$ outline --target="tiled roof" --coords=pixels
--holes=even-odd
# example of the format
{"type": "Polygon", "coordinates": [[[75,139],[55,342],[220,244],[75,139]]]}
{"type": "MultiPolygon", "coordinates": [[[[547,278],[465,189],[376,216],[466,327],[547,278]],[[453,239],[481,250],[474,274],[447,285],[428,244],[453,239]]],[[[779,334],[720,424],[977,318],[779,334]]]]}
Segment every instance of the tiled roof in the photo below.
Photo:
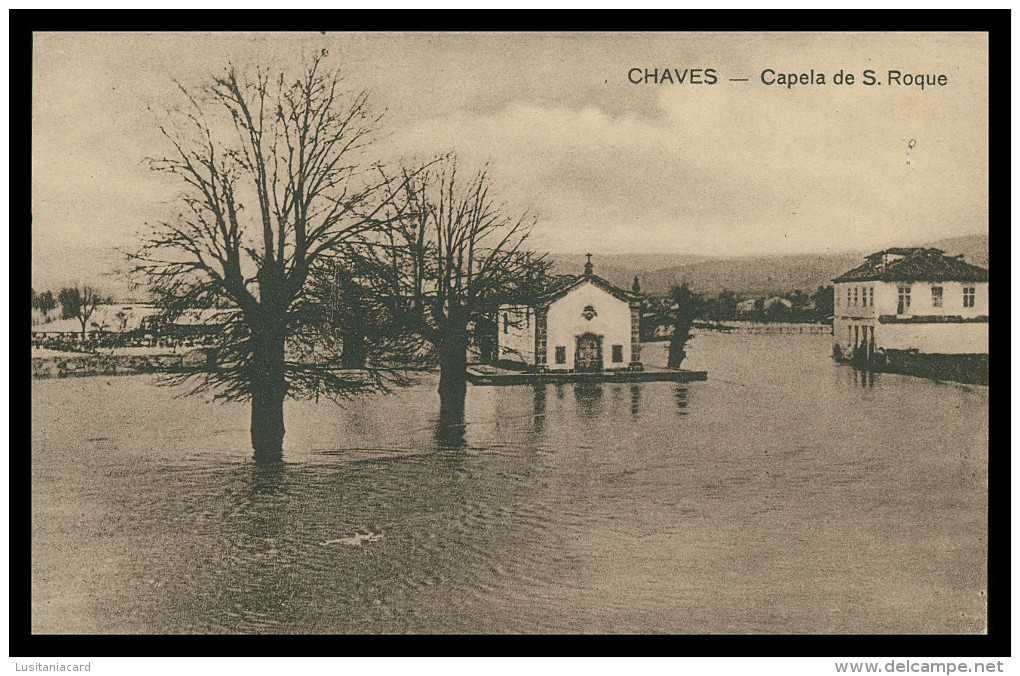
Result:
{"type": "Polygon", "coordinates": [[[932,248],[926,249],[922,247],[894,247],[870,255],[866,258],[873,258],[888,254],[905,256],[920,252],[926,251],[934,253],[943,254],[943,250],[932,248]]]}
{"type": "Polygon", "coordinates": [[[867,263],[832,280],[837,283],[855,281],[943,281],[984,282],[988,281],[988,270],[964,262],[960,257],[946,256],[940,249],[908,248],[893,248],[867,256],[867,263]],[[904,257],[889,262],[883,265],[882,256],[887,253],[904,257]]]}
{"type": "Polygon", "coordinates": [[[548,278],[548,285],[541,295],[543,297],[555,295],[573,286],[581,276],[569,274],[562,274],[558,275],[553,275],[548,278]]]}

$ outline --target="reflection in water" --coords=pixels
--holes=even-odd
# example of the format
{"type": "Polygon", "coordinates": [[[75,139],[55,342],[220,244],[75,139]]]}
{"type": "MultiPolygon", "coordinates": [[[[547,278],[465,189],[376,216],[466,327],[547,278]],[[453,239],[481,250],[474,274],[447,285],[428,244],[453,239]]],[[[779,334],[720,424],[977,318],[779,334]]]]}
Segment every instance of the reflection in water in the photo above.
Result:
{"type": "Polygon", "coordinates": [[[465,434],[466,430],[466,424],[463,415],[455,416],[440,417],[437,421],[434,433],[434,439],[437,447],[444,449],[460,449],[466,446],[465,434]]]}
{"type": "Polygon", "coordinates": [[[578,405],[578,409],[582,418],[591,419],[597,417],[601,412],[601,403],[603,395],[603,389],[601,383],[578,383],[574,385],[575,399],[578,405]]]}
{"type": "Polygon", "coordinates": [[[546,400],[547,396],[545,384],[535,384],[533,387],[533,423],[535,431],[541,432],[543,430],[546,413],[546,400]]]}
{"type": "Polygon", "coordinates": [[[218,621],[227,626],[240,621],[253,628],[265,630],[277,624],[280,611],[290,603],[292,590],[279,579],[279,568],[293,563],[295,553],[288,530],[284,523],[291,497],[287,488],[287,470],[283,462],[270,465],[254,464],[242,467],[238,475],[238,490],[232,493],[234,501],[228,518],[239,526],[232,529],[233,537],[228,547],[225,563],[229,569],[228,582],[219,592],[221,604],[217,604],[218,621]]]}
{"type": "Polygon", "coordinates": [[[631,403],[630,408],[631,416],[635,418],[639,415],[640,405],[641,390],[640,386],[636,384],[631,384],[630,389],[631,398],[630,401],[631,403]]]}
{"type": "Polygon", "coordinates": [[[677,387],[674,392],[675,400],[679,415],[686,415],[688,403],[687,399],[688,391],[686,387],[677,387]]]}
{"type": "Polygon", "coordinates": [[[258,449],[254,451],[253,459],[257,466],[264,467],[270,467],[283,464],[283,448],[274,450],[258,449]]]}
{"type": "Polygon", "coordinates": [[[597,385],[511,386],[494,393],[475,389],[465,417],[436,417],[435,379],[384,397],[357,397],[340,409],[322,403],[291,401],[286,464],[256,465],[250,461],[249,412],[243,405],[210,406],[196,399],[175,398],[146,377],[56,379],[33,381],[33,419],[44,433],[32,435],[33,630],[39,633],[324,634],[491,633],[883,633],[978,633],[985,625],[987,484],[987,389],[931,386],[925,379],[859,373],[825,359],[827,337],[711,335],[697,345],[711,380],[692,384],[653,382],[597,385]],[[833,589],[880,590],[854,596],[853,610],[831,600],[833,589]],[[911,415],[923,400],[926,416],[911,415]],[[80,402],[101,403],[98,414],[80,402]]]}
{"type": "Polygon", "coordinates": [[[247,482],[247,492],[249,499],[253,500],[260,496],[274,496],[278,494],[285,494],[285,488],[283,484],[286,474],[286,465],[282,462],[264,464],[258,463],[250,465],[250,472],[244,477],[247,482]]]}
{"type": "Polygon", "coordinates": [[[869,389],[874,387],[876,376],[875,372],[871,370],[864,370],[855,366],[850,369],[853,375],[853,383],[863,388],[869,389]]]}

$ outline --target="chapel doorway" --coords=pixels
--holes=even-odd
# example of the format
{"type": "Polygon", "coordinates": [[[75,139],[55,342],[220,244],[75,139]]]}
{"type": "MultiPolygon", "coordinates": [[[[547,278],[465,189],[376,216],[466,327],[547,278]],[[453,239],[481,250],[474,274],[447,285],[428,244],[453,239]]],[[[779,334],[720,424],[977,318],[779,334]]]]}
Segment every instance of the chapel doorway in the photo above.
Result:
{"type": "Polygon", "coordinates": [[[586,333],[577,337],[577,343],[575,353],[575,371],[583,373],[595,373],[603,371],[602,341],[601,337],[590,333],[586,333]]]}

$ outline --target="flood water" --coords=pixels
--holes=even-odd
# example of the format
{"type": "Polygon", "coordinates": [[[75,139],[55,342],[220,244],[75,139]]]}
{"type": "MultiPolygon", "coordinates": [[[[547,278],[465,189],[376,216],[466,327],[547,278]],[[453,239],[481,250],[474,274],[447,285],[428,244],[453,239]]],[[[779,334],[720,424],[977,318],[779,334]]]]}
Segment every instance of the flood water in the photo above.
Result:
{"type": "MultiPolygon", "coordinates": [[[[863,374],[830,359],[828,336],[741,336],[700,333],[692,339],[685,368],[709,370],[707,382],[495,387],[469,387],[466,425],[461,434],[436,427],[438,399],[431,376],[416,387],[346,403],[289,402],[284,466],[264,469],[250,461],[247,406],[179,397],[147,375],[33,381],[32,443],[33,631],[45,633],[333,633],[550,632],[563,633],[978,633],[985,629],[988,389],[889,374],[863,374]]],[[[664,364],[663,344],[646,347],[646,363],[664,364]]]]}

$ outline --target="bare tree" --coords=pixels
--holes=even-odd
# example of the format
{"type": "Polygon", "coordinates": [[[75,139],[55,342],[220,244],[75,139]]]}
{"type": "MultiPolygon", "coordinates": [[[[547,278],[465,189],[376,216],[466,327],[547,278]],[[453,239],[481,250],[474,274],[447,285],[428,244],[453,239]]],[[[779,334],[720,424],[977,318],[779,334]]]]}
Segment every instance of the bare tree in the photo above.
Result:
{"type": "Polygon", "coordinates": [[[83,343],[87,338],[86,331],[88,321],[100,303],[100,296],[96,289],[87,285],[77,285],[73,287],[65,287],[58,292],[58,298],[61,305],[63,319],[76,318],[81,325],[81,334],[83,343]]]}
{"type": "Polygon", "coordinates": [[[153,168],[178,178],[183,187],[178,214],[151,229],[135,258],[169,319],[191,308],[228,307],[216,370],[188,376],[197,391],[213,390],[219,397],[251,400],[251,440],[257,460],[281,458],[284,434],[283,403],[287,396],[343,396],[395,382],[397,375],[379,369],[356,376],[336,369],[336,341],[316,323],[323,310],[306,295],[308,276],[322,258],[384,222],[379,215],[389,190],[376,168],[365,160],[365,151],[379,118],[370,114],[365,93],[346,93],[339,73],[324,66],[325,51],[311,59],[297,76],[264,68],[238,69],[231,65],[201,88],[191,90],[179,85],[185,106],[170,113],[175,126],[160,126],[173,151],[151,163],[153,168]]]}
{"type": "Polygon", "coordinates": [[[675,285],[671,286],[665,305],[665,316],[673,328],[668,350],[667,367],[672,368],[678,368],[686,356],[685,347],[692,336],[691,331],[695,319],[701,315],[705,308],[704,298],[699,294],[692,292],[685,282],[679,286],[675,285]]]}
{"type": "Polygon", "coordinates": [[[360,369],[369,366],[389,365],[410,368],[429,367],[433,361],[430,346],[404,319],[405,299],[395,295],[392,268],[385,256],[379,256],[380,248],[365,236],[360,243],[345,246],[315,266],[309,277],[307,293],[308,305],[318,311],[320,316],[308,322],[338,338],[341,351],[339,359],[342,368],[360,369]]]}
{"type": "Polygon", "coordinates": [[[500,302],[524,301],[544,286],[549,263],[524,247],[534,220],[526,214],[514,215],[494,197],[488,171],[484,169],[465,178],[459,174],[455,157],[445,157],[417,172],[405,172],[391,206],[395,212],[388,230],[391,276],[399,284],[398,296],[406,299],[404,316],[409,325],[435,346],[440,370],[440,420],[456,420],[463,417],[467,382],[467,351],[474,328],[491,321],[500,302]]]}

